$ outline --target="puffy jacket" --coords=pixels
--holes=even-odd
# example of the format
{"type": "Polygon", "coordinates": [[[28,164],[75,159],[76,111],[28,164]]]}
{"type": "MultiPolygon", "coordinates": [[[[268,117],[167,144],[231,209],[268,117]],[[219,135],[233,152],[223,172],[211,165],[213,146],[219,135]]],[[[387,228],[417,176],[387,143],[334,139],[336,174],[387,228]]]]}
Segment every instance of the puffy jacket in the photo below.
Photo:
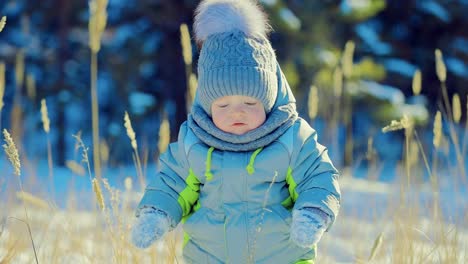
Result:
{"type": "Polygon", "coordinates": [[[160,171],[150,182],[138,207],[152,206],[166,212],[173,221],[174,225],[182,222],[184,231],[184,258],[187,263],[307,263],[315,258],[316,247],[308,249],[301,248],[290,242],[291,209],[299,209],[305,207],[314,207],[322,210],[330,216],[332,225],[339,210],[340,202],[340,192],[338,184],[338,173],[328,156],[326,148],[318,143],[316,132],[300,117],[288,130],[271,144],[253,151],[240,152],[222,151],[209,146],[200,141],[184,123],[180,128],[178,141],[169,145],[169,150],[160,157],[160,171]]]}

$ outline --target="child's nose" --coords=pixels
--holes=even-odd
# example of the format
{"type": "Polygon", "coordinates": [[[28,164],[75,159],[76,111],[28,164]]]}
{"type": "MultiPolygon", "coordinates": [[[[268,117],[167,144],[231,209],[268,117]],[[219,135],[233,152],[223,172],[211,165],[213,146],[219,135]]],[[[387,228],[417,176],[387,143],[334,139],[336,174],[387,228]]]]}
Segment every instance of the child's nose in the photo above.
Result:
{"type": "Polygon", "coordinates": [[[235,114],[243,114],[247,111],[244,110],[246,110],[244,106],[242,105],[238,105],[234,107],[232,113],[235,114]]]}

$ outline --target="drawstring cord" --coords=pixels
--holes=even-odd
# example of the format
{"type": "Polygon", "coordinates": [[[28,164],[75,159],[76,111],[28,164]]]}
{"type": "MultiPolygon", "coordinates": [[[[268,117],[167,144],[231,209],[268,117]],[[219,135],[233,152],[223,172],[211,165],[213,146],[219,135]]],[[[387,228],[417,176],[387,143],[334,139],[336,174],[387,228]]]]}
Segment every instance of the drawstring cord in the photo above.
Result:
{"type": "Polygon", "coordinates": [[[247,165],[246,169],[249,175],[252,175],[255,171],[254,165],[255,159],[256,157],[263,148],[261,147],[254,151],[251,157],[250,158],[249,164],[247,165]]]}
{"type": "MultiPolygon", "coordinates": [[[[214,151],[214,147],[210,147],[208,150],[207,154],[206,159],[205,176],[207,181],[213,180],[212,179],[213,175],[211,171],[211,164],[212,152],[214,151]]],[[[251,156],[248,164],[246,168],[247,171],[249,175],[252,175],[255,171],[254,163],[257,156],[263,149],[262,147],[257,149],[256,149],[251,156]]]]}
{"type": "Polygon", "coordinates": [[[210,147],[208,150],[206,160],[205,176],[207,181],[210,181],[212,179],[213,175],[211,171],[211,161],[212,153],[214,149],[214,147],[210,147]]]}

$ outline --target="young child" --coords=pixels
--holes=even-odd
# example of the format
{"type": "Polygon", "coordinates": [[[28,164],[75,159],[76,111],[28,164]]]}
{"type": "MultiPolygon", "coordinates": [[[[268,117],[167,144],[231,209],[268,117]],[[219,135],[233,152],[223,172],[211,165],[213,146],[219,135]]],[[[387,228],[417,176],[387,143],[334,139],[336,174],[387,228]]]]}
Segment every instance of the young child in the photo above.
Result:
{"type": "Polygon", "coordinates": [[[181,126],[177,142],[172,143],[160,159],[160,172],[151,180],[137,209],[137,216],[132,232],[132,241],[137,247],[146,248],[182,222],[185,234],[183,253],[186,263],[312,263],[316,255],[316,244],[334,222],[340,208],[340,194],[337,171],[328,157],[326,148],[317,143],[317,134],[296,112],[295,99],[277,62],[274,51],[266,37],[269,28],[264,14],[256,3],[250,0],[203,0],[197,8],[194,25],[195,37],[201,49],[198,65],[199,81],[195,101],[187,121],[181,126]]]}

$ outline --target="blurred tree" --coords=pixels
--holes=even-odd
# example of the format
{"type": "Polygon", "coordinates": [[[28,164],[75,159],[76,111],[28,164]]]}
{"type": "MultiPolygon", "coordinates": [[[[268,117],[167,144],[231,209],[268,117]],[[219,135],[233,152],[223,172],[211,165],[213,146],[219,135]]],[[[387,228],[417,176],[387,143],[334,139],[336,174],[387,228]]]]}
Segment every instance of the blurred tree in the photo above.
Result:
{"type": "Polygon", "coordinates": [[[435,49],[441,49],[448,71],[447,83],[450,97],[455,93],[460,93],[465,100],[468,92],[465,85],[468,80],[468,19],[466,15],[468,11],[468,3],[464,1],[413,1],[387,1],[387,7],[375,17],[357,24],[353,27],[357,46],[357,53],[361,56],[373,56],[375,60],[384,65],[387,71],[387,77],[383,82],[399,88],[408,96],[412,94],[411,79],[417,68],[421,70],[423,83],[421,92],[428,97],[431,107],[438,107],[439,103],[432,100],[439,100],[441,96],[440,84],[435,71],[435,49]],[[375,40],[370,36],[375,35],[375,40]]]}
{"type": "MultiPolygon", "coordinates": [[[[412,76],[418,67],[422,73],[422,94],[428,97],[430,106],[438,106],[433,98],[439,98],[440,90],[435,70],[434,51],[437,47],[443,52],[448,71],[449,96],[457,92],[460,96],[462,106],[466,105],[468,65],[467,1],[430,0],[426,1],[341,0],[308,1],[302,0],[259,0],[268,14],[274,30],[270,37],[281,65],[296,95],[300,112],[306,113],[306,95],[311,84],[317,84],[319,95],[336,96],[336,79],[346,41],[352,40],[355,44],[353,74],[345,79],[344,93],[349,92],[345,85],[353,83],[362,86],[361,80],[375,81],[398,88],[407,96],[411,95],[412,76]]],[[[108,23],[99,57],[100,136],[109,144],[113,162],[131,159],[122,121],[124,110],[128,111],[137,136],[151,154],[157,153],[157,133],[162,115],[167,114],[170,121],[173,141],[177,136],[177,128],[186,118],[185,96],[187,88],[180,39],[179,27],[184,22],[191,28],[194,9],[199,0],[144,0],[138,1],[110,0],[108,7],[108,23]]],[[[50,110],[52,130],[57,129],[53,139],[54,157],[61,163],[73,154],[74,139],[70,135],[82,130],[84,142],[90,142],[91,123],[89,86],[90,68],[87,27],[89,14],[87,1],[69,0],[46,0],[42,1],[6,0],[0,2],[0,14],[8,17],[7,25],[0,35],[0,60],[6,61],[7,85],[2,126],[9,126],[15,85],[15,60],[20,48],[25,51],[25,72],[34,78],[37,89],[37,97],[23,100],[24,120],[29,133],[41,128],[37,101],[46,97],[50,110]]],[[[336,111],[327,111],[333,107],[334,100],[320,100],[319,114],[327,120],[337,119],[336,111]]],[[[46,150],[32,133],[23,142],[30,148],[35,147],[37,152],[46,150]]],[[[356,113],[361,113],[364,105],[360,99],[355,101],[356,113]]],[[[378,118],[393,116],[386,110],[376,111],[378,118]]],[[[193,47],[195,66],[198,50],[193,47]]]]}

